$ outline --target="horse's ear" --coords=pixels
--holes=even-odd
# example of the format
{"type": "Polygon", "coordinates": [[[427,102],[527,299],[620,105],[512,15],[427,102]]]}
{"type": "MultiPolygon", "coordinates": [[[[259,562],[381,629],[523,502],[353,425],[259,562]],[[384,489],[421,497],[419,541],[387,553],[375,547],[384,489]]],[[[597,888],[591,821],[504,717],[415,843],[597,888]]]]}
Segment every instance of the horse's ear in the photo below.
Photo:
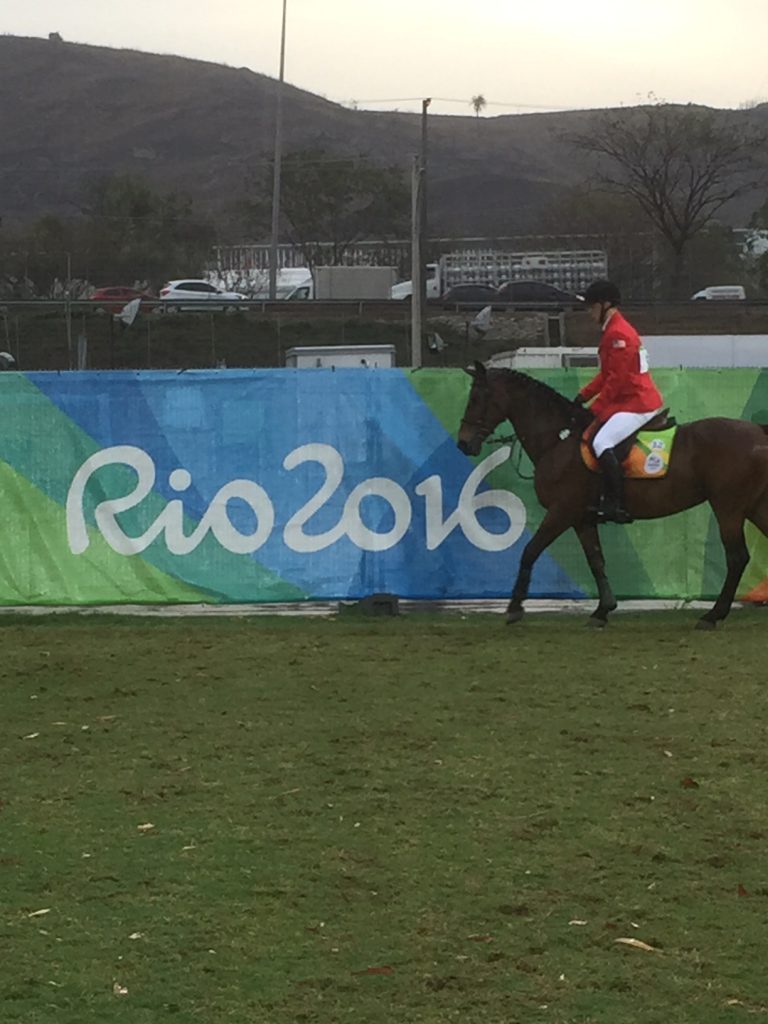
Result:
{"type": "Polygon", "coordinates": [[[474,365],[475,375],[480,379],[485,379],[486,375],[486,369],[485,364],[478,360],[475,360],[474,365]]]}

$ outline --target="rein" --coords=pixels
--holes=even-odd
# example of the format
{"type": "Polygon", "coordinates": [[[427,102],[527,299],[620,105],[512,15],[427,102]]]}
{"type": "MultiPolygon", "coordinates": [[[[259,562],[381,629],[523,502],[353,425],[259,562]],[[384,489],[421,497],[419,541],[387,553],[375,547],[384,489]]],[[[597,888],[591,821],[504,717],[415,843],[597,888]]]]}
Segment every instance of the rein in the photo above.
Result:
{"type": "Polygon", "coordinates": [[[509,445],[510,449],[510,461],[515,471],[520,479],[529,481],[534,479],[535,473],[528,476],[524,474],[521,469],[522,460],[524,453],[523,447],[517,435],[513,434],[495,437],[495,436],[488,437],[484,443],[491,445],[509,445]],[[514,459],[517,451],[517,463],[515,466],[514,459]]]}
{"type": "MultiPolygon", "coordinates": [[[[529,481],[534,479],[535,473],[528,476],[524,474],[521,469],[522,459],[525,452],[522,444],[519,438],[514,432],[508,435],[494,435],[490,432],[485,434],[483,443],[489,445],[510,445],[510,460],[516,473],[520,479],[529,481]],[[514,464],[514,459],[517,451],[517,465],[514,464]]],[[[574,434],[575,418],[570,427],[563,428],[559,433],[559,440],[563,441],[574,434]]],[[[478,424],[469,424],[476,426],[478,424]]]]}
{"type": "MultiPolygon", "coordinates": [[[[514,431],[507,435],[494,435],[494,428],[490,428],[484,423],[463,418],[461,422],[462,427],[469,427],[477,432],[477,439],[483,444],[499,446],[507,444],[510,448],[510,460],[517,475],[520,479],[528,481],[535,479],[535,468],[533,474],[529,475],[524,474],[521,469],[523,456],[526,452],[523,442],[514,431]]],[[[570,407],[570,415],[567,416],[566,423],[557,433],[558,439],[561,442],[575,435],[580,435],[582,427],[578,414],[585,412],[580,404],[566,399],[545,385],[516,371],[498,371],[509,373],[511,379],[524,379],[541,388],[543,393],[558,397],[561,402],[561,410],[565,411],[563,405],[570,407]]],[[[541,432],[534,428],[530,433],[532,438],[541,432]]],[[[559,443],[554,441],[553,448],[559,443]]],[[[487,386],[483,378],[483,387],[487,386]]]]}

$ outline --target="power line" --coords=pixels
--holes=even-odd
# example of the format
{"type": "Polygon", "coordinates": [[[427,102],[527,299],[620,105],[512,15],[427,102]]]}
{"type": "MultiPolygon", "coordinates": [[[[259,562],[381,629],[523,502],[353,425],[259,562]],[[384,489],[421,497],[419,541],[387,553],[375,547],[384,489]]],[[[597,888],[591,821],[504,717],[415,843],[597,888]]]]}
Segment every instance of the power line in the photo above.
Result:
{"type": "MultiPolygon", "coordinates": [[[[513,108],[521,108],[537,110],[547,110],[560,111],[572,109],[573,106],[552,104],[534,104],[514,101],[493,101],[487,100],[486,106],[513,108]]],[[[366,99],[347,101],[362,104],[421,102],[422,97],[400,97],[400,98],[366,99]]],[[[461,98],[432,97],[433,102],[441,102],[463,104],[469,106],[473,105],[471,99],[461,98]]]]}

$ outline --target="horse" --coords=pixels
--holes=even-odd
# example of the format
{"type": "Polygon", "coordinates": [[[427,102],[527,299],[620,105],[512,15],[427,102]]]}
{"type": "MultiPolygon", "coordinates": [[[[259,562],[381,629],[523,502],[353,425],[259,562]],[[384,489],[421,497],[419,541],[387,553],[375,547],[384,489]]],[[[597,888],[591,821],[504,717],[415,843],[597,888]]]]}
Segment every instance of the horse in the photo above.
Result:
{"type": "MultiPolygon", "coordinates": [[[[537,379],[519,371],[486,367],[479,360],[468,371],[473,380],[456,442],[461,452],[475,456],[500,423],[509,421],[522,448],[533,463],[535,493],[546,514],[522,553],[519,569],[506,612],[507,624],[522,620],[533,565],[544,550],[569,528],[575,531],[597,586],[599,601],[587,624],[604,628],[617,603],[606,574],[604,557],[593,510],[600,493],[601,476],[586,467],[580,453],[582,433],[595,420],[590,411],[537,379]]],[[[632,479],[625,480],[625,506],[634,519],[664,518],[708,501],[717,520],[727,566],[725,581],[713,606],[697,622],[698,629],[713,629],[728,616],[741,578],[750,558],[743,530],[747,519],[768,537],[768,427],[730,418],[714,417],[679,425],[667,474],[658,480],[632,479]]]]}

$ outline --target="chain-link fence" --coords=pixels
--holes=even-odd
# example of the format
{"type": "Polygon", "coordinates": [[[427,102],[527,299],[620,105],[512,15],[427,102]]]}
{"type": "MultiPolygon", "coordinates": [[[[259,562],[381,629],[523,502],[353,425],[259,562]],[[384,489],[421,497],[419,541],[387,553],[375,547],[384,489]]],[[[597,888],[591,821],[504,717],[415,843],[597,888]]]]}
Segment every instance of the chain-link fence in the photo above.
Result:
{"type": "MultiPolygon", "coordinates": [[[[284,366],[290,347],[320,345],[394,345],[398,367],[412,365],[410,302],[239,302],[233,311],[169,312],[160,304],[146,306],[129,325],[112,312],[99,310],[93,302],[39,301],[0,304],[0,349],[12,354],[20,370],[121,369],[168,369],[284,366]]],[[[596,346],[598,338],[595,326],[583,312],[517,310],[512,307],[494,306],[487,330],[480,332],[473,326],[480,304],[461,306],[430,302],[425,311],[421,361],[424,366],[464,366],[476,358],[487,360],[491,355],[523,346],[596,346]]],[[[673,304],[628,304],[624,310],[643,335],[687,334],[696,335],[768,334],[768,302],[690,302],[673,304]]]]}

